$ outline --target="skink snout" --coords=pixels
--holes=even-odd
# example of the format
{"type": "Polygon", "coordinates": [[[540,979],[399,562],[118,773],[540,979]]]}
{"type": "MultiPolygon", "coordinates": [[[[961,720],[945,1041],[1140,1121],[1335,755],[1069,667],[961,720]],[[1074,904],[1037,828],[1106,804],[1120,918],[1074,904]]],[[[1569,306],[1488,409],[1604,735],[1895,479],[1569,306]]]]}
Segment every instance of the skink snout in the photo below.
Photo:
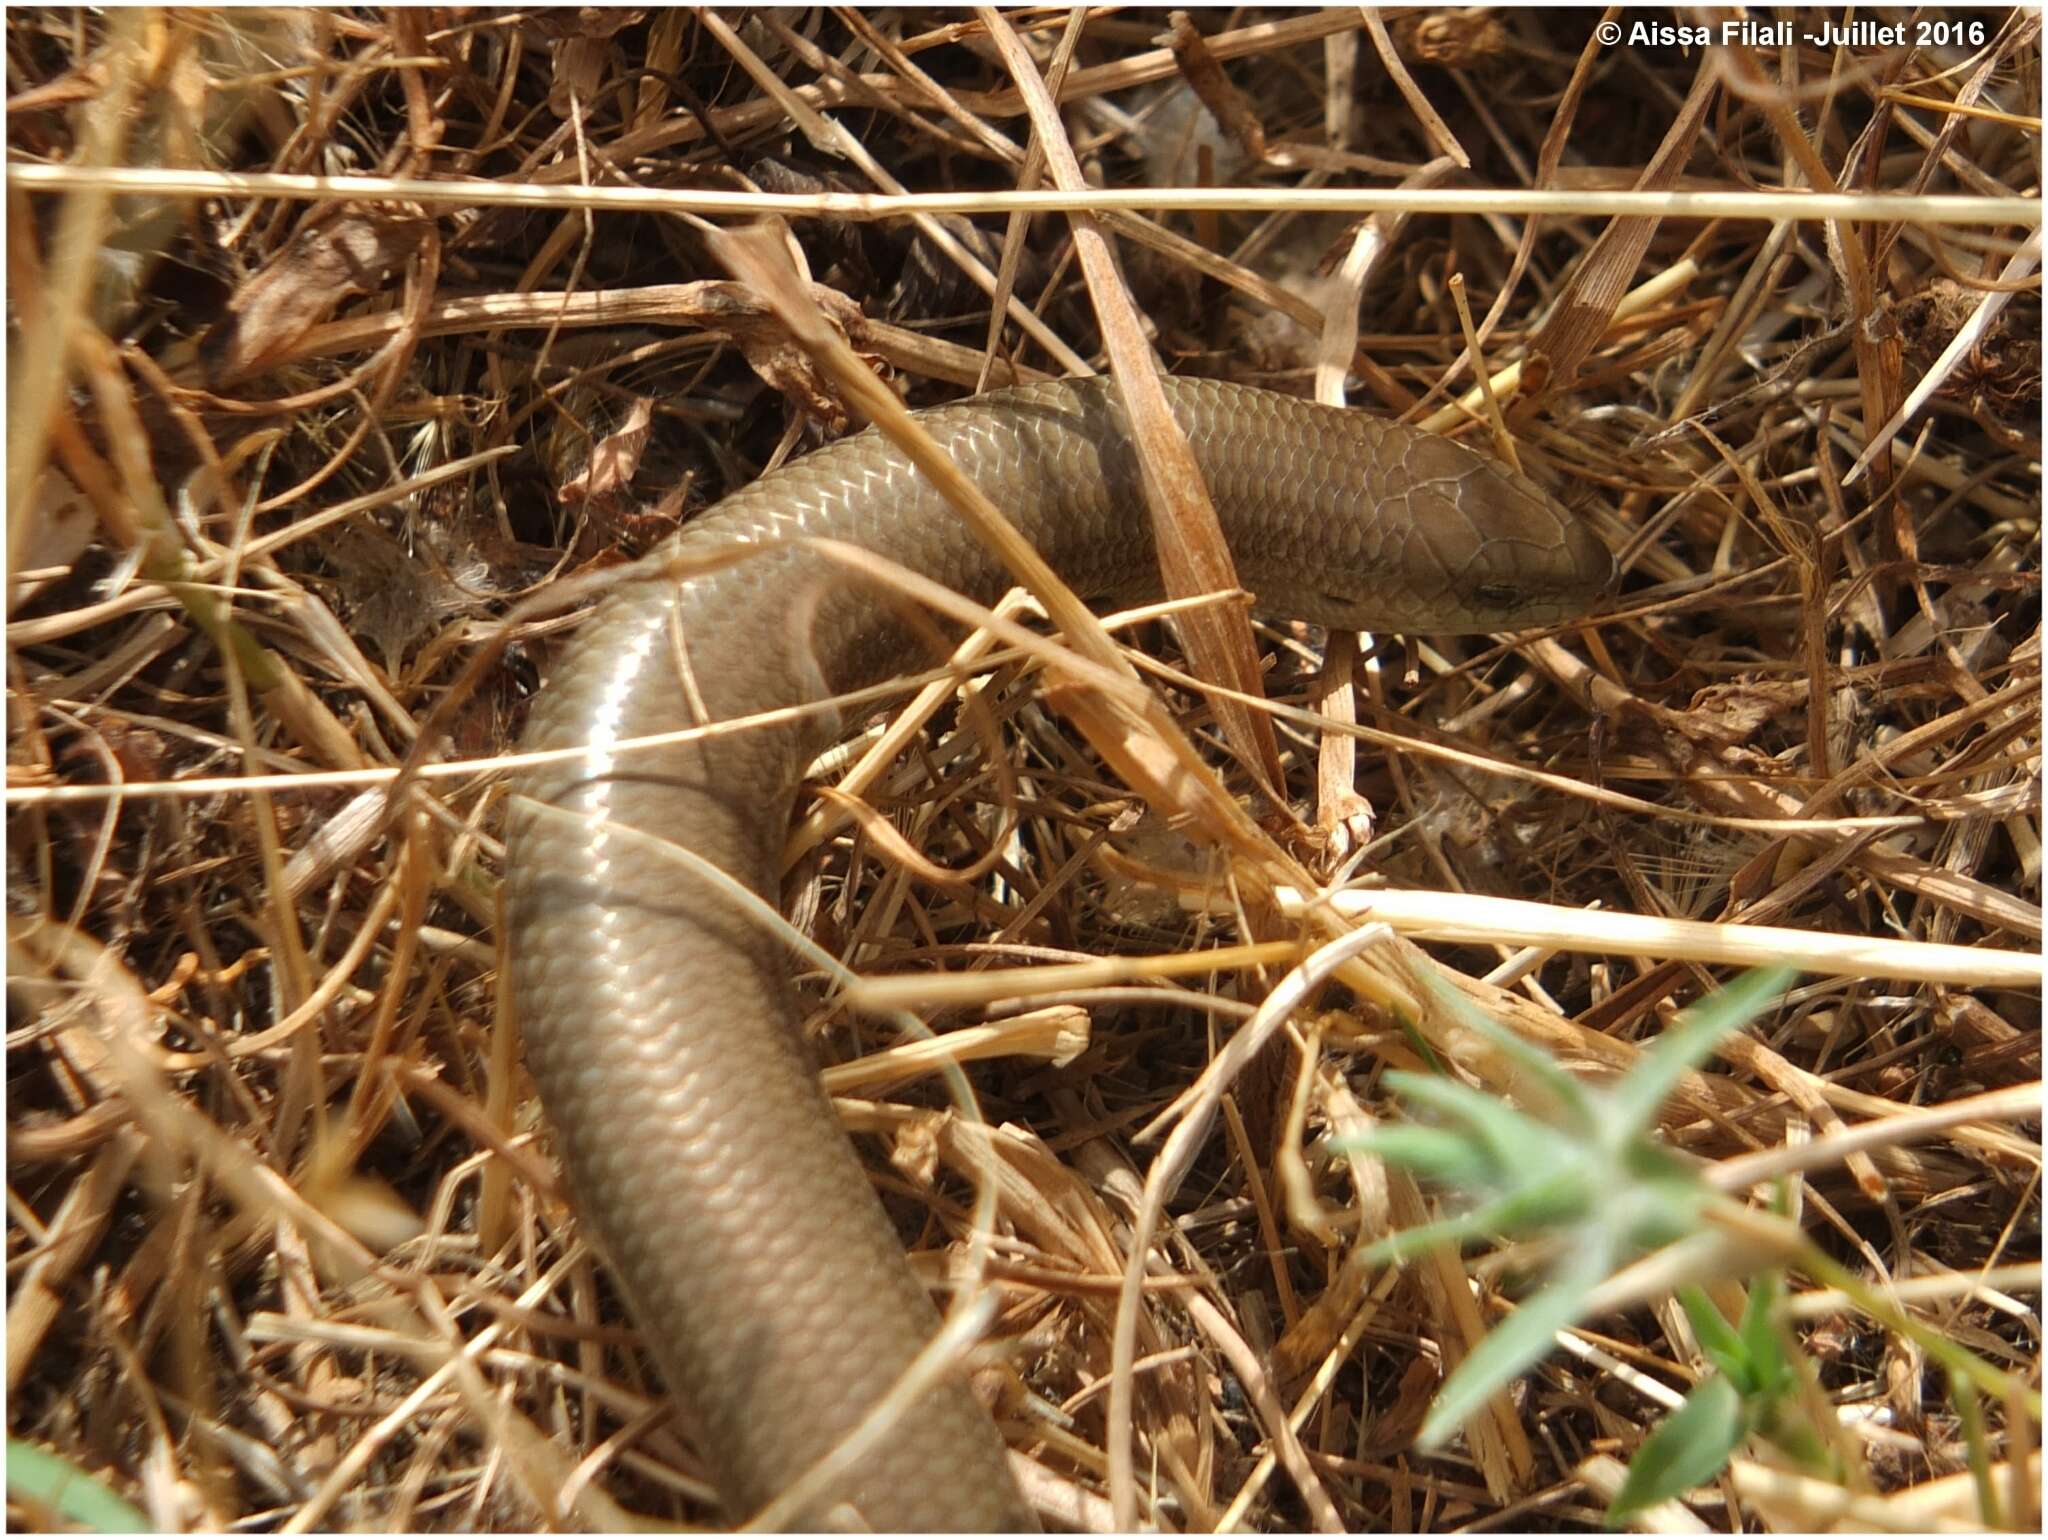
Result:
{"type": "Polygon", "coordinates": [[[1585,614],[1614,585],[1616,570],[1613,556],[1592,528],[1527,478],[1487,460],[1483,468],[1467,474],[1459,483],[1458,560],[1443,563],[1452,585],[1444,606],[1459,615],[1458,629],[1473,631],[1511,630],[1559,623],[1585,614]]]}
{"type": "Polygon", "coordinates": [[[1560,509],[1564,520],[1564,554],[1569,575],[1568,582],[1580,597],[1582,609],[1589,607],[1612,592],[1619,576],[1618,566],[1612,552],[1585,521],[1560,509]]]}

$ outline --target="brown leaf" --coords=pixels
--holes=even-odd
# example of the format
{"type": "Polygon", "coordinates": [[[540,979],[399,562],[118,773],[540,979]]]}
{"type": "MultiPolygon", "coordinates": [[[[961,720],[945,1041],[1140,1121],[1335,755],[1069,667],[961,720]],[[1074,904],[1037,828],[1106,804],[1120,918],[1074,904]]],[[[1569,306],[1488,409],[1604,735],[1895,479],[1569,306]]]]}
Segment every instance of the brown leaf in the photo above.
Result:
{"type": "MultiPolygon", "coordinates": [[[[794,341],[780,323],[772,318],[750,291],[732,285],[752,311],[743,314],[737,306],[721,325],[762,380],[795,402],[805,412],[833,432],[843,431],[849,423],[847,411],[818,369],[809,353],[794,341]]],[[[865,327],[865,318],[855,303],[833,289],[813,284],[809,292],[832,327],[857,343],[865,327]]]]}
{"type": "Polygon", "coordinates": [[[201,346],[210,385],[219,386],[250,376],[289,351],[308,331],[328,319],[346,299],[380,290],[419,246],[433,225],[428,219],[394,216],[388,209],[360,210],[345,204],[338,215],[307,227],[240,288],[228,304],[228,316],[211,330],[201,346]]]}
{"type": "Polygon", "coordinates": [[[1748,743],[1763,727],[1786,719],[1799,707],[1806,686],[1799,680],[1750,682],[1704,688],[1694,697],[1685,714],[1685,728],[1703,742],[1732,747],[1748,743]]]}
{"type": "Polygon", "coordinates": [[[623,490],[631,483],[649,436],[652,414],[651,398],[635,397],[625,420],[594,447],[586,469],[562,486],[558,495],[562,504],[569,505],[623,490]]]}
{"type": "Polygon", "coordinates": [[[572,36],[557,43],[554,48],[554,78],[548,96],[549,110],[559,118],[570,117],[574,103],[588,104],[601,87],[610,53],[609,41],[598,37],[572,36]]]}

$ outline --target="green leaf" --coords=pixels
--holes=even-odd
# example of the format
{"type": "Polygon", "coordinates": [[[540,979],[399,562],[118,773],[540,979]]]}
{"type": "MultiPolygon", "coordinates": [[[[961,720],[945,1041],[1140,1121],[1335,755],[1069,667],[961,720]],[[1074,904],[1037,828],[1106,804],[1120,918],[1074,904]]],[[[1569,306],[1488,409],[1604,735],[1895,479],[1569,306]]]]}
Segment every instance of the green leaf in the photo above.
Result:
{"type": "Polygon", "coordinates": [[[1690,1321],[1703,1353],[1712,1364],[1732,1381],[1738,1390],[1746,1391],[1752,1387],[1750,1348],[1743,1335],[1731,1326],[1703,1290],[1694,1284],[1679,1288],[1678,1297],[1690,1321]]]}
{"type": "Polygon", "coordinates": [[[58,1456],[31,1443],[11,1437],[7,1441],[6,1488],[20,1502],[38,1504],[62,1518],[99,1533],[136,1533],[152,1529],[145,1515],[93,1478],[58,1456]]]}
{"type": "Polygon", "coordinates": [[[1801,1470],[1817,1479],[1840,1485],[1845,1480],[1842,1462],[1823,1436],[1799,1413],[1797,1401],[1788,1396],[1773,1401],[1760,1398],[1748,1404],[1754,1429],[1801,1470]]]}
{"type": "Polygon", "coordinates": [[[1727,1378],[1715,1374],[1700,1383],[1686,1400],[1642,1443],[1607,1514],[1608,1527],[1616,1527],[1638,1511],[1671,1498],[1718,1475],[1745,1433],[1741,1394],[1727,1378]]]}
{"type": "Polygon", "coordinates": [[[1543,1289],[1519,1306],[1514,1313],[1475,1347],[1444,1383],[1416,1440],[1416,1448],[1425,1454],[1440,1446],[1472,1416],[1490,1395],[1549,1353],[1557,1331],[1577,1320],[1592,1289],[1605,1278],[1611,1258],[1611,1237],[1603,1230],[1588,1226],[1570,1238],[1574,1248],[1543,1289]]]}
{"type": "Polygon", "coordinates": [[[1780,965],[1751,971],[1684,1012],[1675,1024],[1650,1043],[1629,1073],[1606,1092],[1603,1123],[1606,1136],[1617,1146],[1646,1129],[1687,1070],[1702,1062],[1722,1039],[1758,1016],[1799,974],[1799,970],[1780,965]]]}
{"type": "Polygon", "coordinates": [[[1750,1395],[1776,1399],[1791,1389],[1795,1378],[1775,1316],[1782,1274],[1776,1270],[1763,1273],[1752,1280],[1740,1332],[1747,1351],[1748,1378],[1741,1388],[1750,1395]]]}
{"type": "MultiPolygon", "coordinates": [[[[1574,1225],[1587,1217],[1597,1195],[1580,1171],[1569,1170],[1507,1193],[1485,1209],[1488,1232],[1517,1237],[1539,1229],[1574,1225]]],[[[1605,1213],[1594,1215],[1600,1230],[1618,1235],[1624,1233],[1612,1224],[1605,1213]]]]}
{"type": "Polygon", "coordinates": [[[1486,1233],[1487,1210],[1480,1210],[1416,1226],[1386,1236],[1366,1248],[1359,1254],[1358,1265],[1372,1266],[1384,1263],[1404,1261],[1439,1244],[1458,1242],[1472,1235],[1486,1233]]]}
{"type": "Polygon", "coordinates": [[[1381,1123],[1362,1133],[1331,1141],[1331,1148],[1340,1154],[1372,1154],[1387,1162],[1419,1173],[1435,1181],[1469,1191],[1481,1185],[1492,1175],[1489,1161],[1468,1137],[1448,1130],[1420,1125],[1381,1123]]]}
{"type": "Polygon", "coordinates": [[[1584,1087],[1558,1065],[1553,1056],[1502,1025],[1433,968],[1424,971],[1424,978],[1440,1004],[1462,1024],[1486,1037],[1546,1088],[1569,1114],[1585,1126],[1593,1125],[1593,1105],[1584,1087]]]}
{"type": "Polygon", "coordinates": [[[1555,1164],[1555,1152],[1567,1143],[1558,1133],[1516,1111],[1504,1102],[1448,1078],[1391,1070],[1383,1078],[1386,1086],[1409,1102],[1429,1108],[1463,1123],[1492,1155],[1503,1177],[1532,1175],[1555,1164]]]}
{"type": "Polygon", "coordinates": [[[1540,1188],[1501,1197],[1459,1214],[1394,1233],[1366,1248],[1359,1256],[1360,1265],[1377,1265],[1383,1262],[1404,1260],[1434,1246],[1478,1235],[1508,1235],[1577,1218],[1585,1206],[1576,1193],[1569,1193],[1560,1201],[1550,1189],[1540,1188]]]}
{"type": "Polygon", "coordinates": [[[1698,1214],[1712,1194],[1695,1171],[1665,1165],[1669,1152],[1647,1145],[1636,1145],[1621,1162],[1630,1181],[1606,1201],[1618,1225],[1626,1221],[1630,1245],[1644,1251],[1670,1244],[1697,1231],[1698,1214]]]}

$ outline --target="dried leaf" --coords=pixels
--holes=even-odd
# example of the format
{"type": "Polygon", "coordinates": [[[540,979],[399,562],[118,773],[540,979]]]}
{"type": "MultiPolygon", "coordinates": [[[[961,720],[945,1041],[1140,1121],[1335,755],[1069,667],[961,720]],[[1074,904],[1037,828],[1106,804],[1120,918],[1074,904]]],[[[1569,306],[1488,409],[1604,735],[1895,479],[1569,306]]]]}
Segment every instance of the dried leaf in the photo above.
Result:
{"type": "Polygon", "coordinates": [[[649,436],[653,405],[650,398],[634,397],[625,420],[596,445],[584,470],[561,487],[558,495],[561,503],[568,505],[624,491],[632,481],[649,436]]]}
{"type": "Polygon", "coordinates": [[[397,216],[387,207],[367,208],[341,204],[338,214],[310,224],[236,293],[228,305],[228,315],[208,333],[201,346],[208,381],[217,387],[235,382],[275,362],[312,328],[327,320],[346,299],[380,291],[434,228],[430,219],[397,216]]]}

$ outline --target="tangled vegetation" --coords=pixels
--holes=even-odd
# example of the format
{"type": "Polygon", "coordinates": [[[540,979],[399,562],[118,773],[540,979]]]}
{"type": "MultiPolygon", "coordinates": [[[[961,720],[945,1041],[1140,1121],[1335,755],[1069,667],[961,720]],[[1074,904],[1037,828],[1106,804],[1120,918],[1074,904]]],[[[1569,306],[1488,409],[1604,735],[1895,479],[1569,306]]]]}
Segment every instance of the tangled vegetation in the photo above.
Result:
{"type": "MultiPolygon", "coordinates": [[[[1048,652],[982,649],[963,664],[1011,773],[997,774],[955,680],[886,704],[891,747],[804,816],[788,908],[862,983],[813,995],[826,1079],[925,1277],[960,1290],[978,1174],[998,1167],[989,1336],[972,1366],[1040,1511],[1068,1528],[1447,1529],[2040,1528],[2040,14],[1975,10],[1934,38],[1905,10],[1799,13],[1901,38],[1600,42],[1595,11],[491,11],[428,9],[9,10],[8,1520],[18,1528],[459,1530],[720,1522],[714,1494],[569,1206],[497,990],[502,757],[576,614],[548,596],[641,555],[721,493],[849,424],[845,396],[754,286],[721,267],[705,225],[774,218],[822,320],[911,405],[1093,368],[1134,344],[1168,368],[1349,401],[1519,457],[1618,553],[1621,592],[1586,623],[1514,639],[1359,639],[1260,623],[1261,695],[1219,693],[1216,645],[1147,614],[1115,626],[1170,713],[1157,739],[1104,732],[1081,687],[1037,690],[1048,652]],[[1193,744],[1233,795],[1190,807],[1147,769],[1193,744]],[[1099,189],[1215,191],[1075,215],[1074,176],[1099,189]],[[950,1102],[939,1067],[967,1060],[985,1129],[950,1102]],[[1854,212],[1830,195],[1974,199],[1854,212]],[[884,1009],[904,1005],[938,1038],[898,1045],[884,1009]],[[893,838],[842,816],[851,795],[882,811],[893,838]]],[[[1719,13],[1626,11],[1619,23],[1719,29],[1719,13]]]]}

